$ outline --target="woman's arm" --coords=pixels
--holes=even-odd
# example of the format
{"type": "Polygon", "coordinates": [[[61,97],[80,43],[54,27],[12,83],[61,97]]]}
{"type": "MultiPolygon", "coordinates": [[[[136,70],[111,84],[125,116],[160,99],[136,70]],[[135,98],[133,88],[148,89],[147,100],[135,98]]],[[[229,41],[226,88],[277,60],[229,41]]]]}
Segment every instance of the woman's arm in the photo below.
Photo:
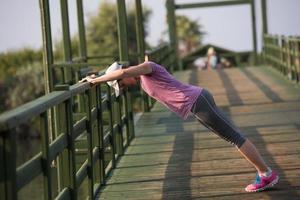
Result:
{"type": "Polygon", "coordinates": [[[96,78],[88,77],[85,78],[86,80],[92,84],[97,84],[109,81],[117,80],[129,77],[136,77],[142,75],[148,74],[152,72],[152,68],[150,64],[146,62],[135,66],[130,66],[129,68],[116,70],[112,72],[108,73],[96,78]]]}

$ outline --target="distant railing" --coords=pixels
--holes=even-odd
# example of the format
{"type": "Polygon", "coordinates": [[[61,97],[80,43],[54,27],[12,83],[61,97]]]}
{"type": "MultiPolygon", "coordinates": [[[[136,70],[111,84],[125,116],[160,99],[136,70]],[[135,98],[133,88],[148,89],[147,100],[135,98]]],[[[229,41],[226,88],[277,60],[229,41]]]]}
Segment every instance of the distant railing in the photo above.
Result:
{"type": "Polygon", "coordinates": [[[289,37],[274,35],[264,35],[264,45],[263,56],[266,63],[274,67],[284,75],[288,77],[291,80],[299,84],[300,82],[300,37],[289,37]]]}

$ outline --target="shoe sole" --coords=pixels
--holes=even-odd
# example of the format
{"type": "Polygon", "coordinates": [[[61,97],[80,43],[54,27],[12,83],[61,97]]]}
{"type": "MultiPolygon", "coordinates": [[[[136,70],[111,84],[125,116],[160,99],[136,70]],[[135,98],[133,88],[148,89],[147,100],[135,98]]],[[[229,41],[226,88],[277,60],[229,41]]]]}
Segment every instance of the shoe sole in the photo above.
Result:
{"type": "Polygon", "coordinates": [[[272,187],[276,184],[277,184],[279,180],[279,176],[277,176],[276,179],[275,179],[270,183],[264,187],[262,188],[260,188],[256,190],[249,190],[245,189],[246,192],[259,192],[267,189],[272,187]]]}

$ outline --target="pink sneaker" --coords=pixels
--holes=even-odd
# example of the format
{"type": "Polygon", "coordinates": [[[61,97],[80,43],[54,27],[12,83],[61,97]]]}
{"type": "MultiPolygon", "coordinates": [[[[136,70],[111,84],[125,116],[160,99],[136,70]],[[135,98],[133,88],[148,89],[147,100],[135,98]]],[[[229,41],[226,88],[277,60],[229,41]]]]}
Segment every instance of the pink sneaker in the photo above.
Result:
{"type": "Polygon", "coordinates": [[[256,178],[255,182],[249,185],[245,188],[245,191],[250,192],[257,192],[262,191],[273,186],[278,182],[279,178],[278,174],[274,171],[272,171],[269,175],[268,177],[256,175],[256,178]]]}

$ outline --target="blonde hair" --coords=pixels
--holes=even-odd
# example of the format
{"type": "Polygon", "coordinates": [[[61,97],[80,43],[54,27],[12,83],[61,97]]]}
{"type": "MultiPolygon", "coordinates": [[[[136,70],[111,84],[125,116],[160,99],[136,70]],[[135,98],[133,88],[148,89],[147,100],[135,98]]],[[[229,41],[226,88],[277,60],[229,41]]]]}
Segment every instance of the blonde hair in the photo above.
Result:
{"type": "Polygon", "coordinates": [[[209,56],[214,54],[215,52],[215,51],[213,47],[210,47],[207,52],[207,56],[208,54],[209,56]]]}

